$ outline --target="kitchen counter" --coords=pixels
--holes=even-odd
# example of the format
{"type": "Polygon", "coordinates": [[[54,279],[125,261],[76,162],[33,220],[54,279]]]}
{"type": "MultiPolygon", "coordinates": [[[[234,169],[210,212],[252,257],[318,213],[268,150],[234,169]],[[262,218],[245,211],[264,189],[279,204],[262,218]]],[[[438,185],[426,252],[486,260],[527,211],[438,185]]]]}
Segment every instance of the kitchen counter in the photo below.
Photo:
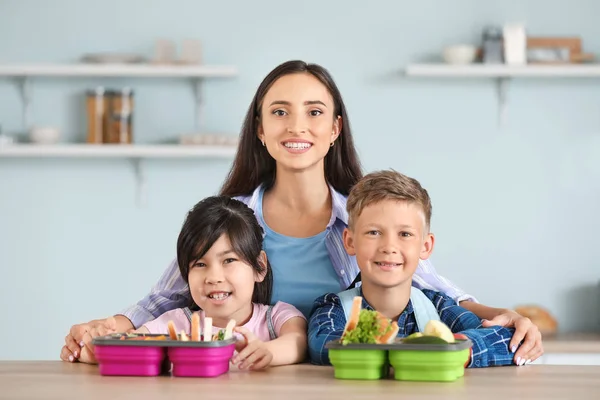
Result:
{"type": "Polygon", "coordinates": [[[315,366],[305,364],[273,368],[258,372],[248,372],[234,371],[216,378],[132,377],[101,377],[96,366],[56,361],[38,361],[28,362],[6,361],[0,363],[0,399],[62,399],[92,400],[127,399],[164,400],[187,397],[204,400],[213,399],[257,399],[264,400],[270,397],[286,400],[324,398],[330,400],[356,398],[393,398],[430,399],[469,399],[504,400],[514,398],[539,399],[597,399],[600,392],[600,366],[572,366],[530,365],[519,367],[500,367],[480,369],[467,369],[463,378],[451,383],[405,382],[391,380],[369,381],[334,380],[332,368],[315,366]]]}
{"type": "Polygon", "coordinates": [[[575,333],[571,334],[562,334],[550,336],[545,336],[542,338],[545,353],[600,353],[600,333],[575,333]]]}

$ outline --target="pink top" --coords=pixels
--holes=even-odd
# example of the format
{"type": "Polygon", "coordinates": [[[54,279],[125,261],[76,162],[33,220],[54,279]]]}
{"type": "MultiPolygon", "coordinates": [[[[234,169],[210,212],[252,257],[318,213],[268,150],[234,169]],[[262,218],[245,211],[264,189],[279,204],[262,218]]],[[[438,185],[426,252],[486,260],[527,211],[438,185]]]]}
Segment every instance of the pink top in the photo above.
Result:
{"type": "MultiPolygon", "coordinates": [[[[183,309],[179,308],[167,312],[155,319],[144,324],[151,334],[168,334],[168,322],[172,320],[178,333],[185,331],[187,335],[191,334],[191,329],[190,322],[183,309]]],[[[253,312],[249,321],[243,326],[257,336],[258,339],[265,342],[270,340],[266,315],[268,306],[254,303],[253,312]]],[[[306,319],[302,313],[292,305],[282,302],[277,302],[273,307],[271,315],[275,332],[279,336],[282,327],[290,318],[299,317],[306,319]]],[[[221,328],[213,327],[213,334],[216,334],[221,328]]],[[[203,317],[201,313],[201,324],[203,317]]]]}

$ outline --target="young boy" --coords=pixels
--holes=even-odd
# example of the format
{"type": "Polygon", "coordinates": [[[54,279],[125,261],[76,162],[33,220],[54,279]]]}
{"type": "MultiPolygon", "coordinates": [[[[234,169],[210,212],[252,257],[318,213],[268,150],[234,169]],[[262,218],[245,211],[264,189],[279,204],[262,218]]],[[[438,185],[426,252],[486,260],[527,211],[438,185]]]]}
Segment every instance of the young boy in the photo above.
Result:
{"type": "MultiPolygon", "coordinates": [[[[386,317],[398,323],[398,337],[404,337],[424,329],[422,320],[423,310],[443,322],[455,333],[460,332],[473,342],[471,357],[467,364],[468,367],[485,367],[512,364],[514,353],[508,349],[514,330],[501,327],[482,328],[480,319],[473,313],[457,305],[453,299],[440,292],[412,288],[412,277],[421,259],[427,259],[433,250],[434,236],[429,230],[431,214],[431,203],[427,191],[415,180],[394,171],[382,171],[368,174],[351,190],[347,202],[349,224],[344,233],[344,245],[347,252],[356,257],[361,273],[362,284],[352,295],[363,296],[362,308],[379,311],[386,317]],[[415,306],[419,309],[419,313],[415,312],[415,306]]],[[[316,364],[329,364],[328,352],[325,346],[327,342],[341,338],[347,319],[345,311],[352,305],[342,306],[342,299],[353,299],[346,294],[329,293],[316,299],[310,318],[308,336],[311,361],[316,364]]],[[[519,366],[527,361],[518,361],[519,366]]]]}

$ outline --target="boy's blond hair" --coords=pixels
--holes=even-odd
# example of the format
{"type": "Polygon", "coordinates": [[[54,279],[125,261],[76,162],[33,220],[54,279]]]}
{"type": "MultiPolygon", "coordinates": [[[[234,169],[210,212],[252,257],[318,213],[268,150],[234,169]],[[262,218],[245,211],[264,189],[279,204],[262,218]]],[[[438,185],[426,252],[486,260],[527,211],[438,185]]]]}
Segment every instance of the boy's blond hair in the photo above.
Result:
{"type": "Polygon", "coordinates": [[[362,212],[365,207],[385,200],[400,201],[405,201],[419,206],[423,211],[425,218],[426,229],[429,229],[432,211],[432,206],[428,193],[420,184],[416,179],[407,176],[393,170],[384,170],[370,173],[363,177],[350,191],[347,201],[347,211],[349,215],[349,227],[352,227],[353,222],[362,212]]]}

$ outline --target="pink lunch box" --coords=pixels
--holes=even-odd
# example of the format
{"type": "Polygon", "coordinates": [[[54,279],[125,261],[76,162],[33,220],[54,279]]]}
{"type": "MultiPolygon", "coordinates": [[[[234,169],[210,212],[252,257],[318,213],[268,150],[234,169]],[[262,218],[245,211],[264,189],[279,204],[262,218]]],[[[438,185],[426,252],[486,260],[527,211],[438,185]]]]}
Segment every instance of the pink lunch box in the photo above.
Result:
{"type": "Polygon", "coordinates": [[[116,334],[94,338],[95,355],[99,365],[100,374],[110,376],[154,376],[172,373],[173,376],[184,377],[213,377],[221,375],[229,371],[230,360],[233,355],[235,347],[235,338],[219,341],[188,341],[172,340],[166,335],[144,334],[116,334]]]}

